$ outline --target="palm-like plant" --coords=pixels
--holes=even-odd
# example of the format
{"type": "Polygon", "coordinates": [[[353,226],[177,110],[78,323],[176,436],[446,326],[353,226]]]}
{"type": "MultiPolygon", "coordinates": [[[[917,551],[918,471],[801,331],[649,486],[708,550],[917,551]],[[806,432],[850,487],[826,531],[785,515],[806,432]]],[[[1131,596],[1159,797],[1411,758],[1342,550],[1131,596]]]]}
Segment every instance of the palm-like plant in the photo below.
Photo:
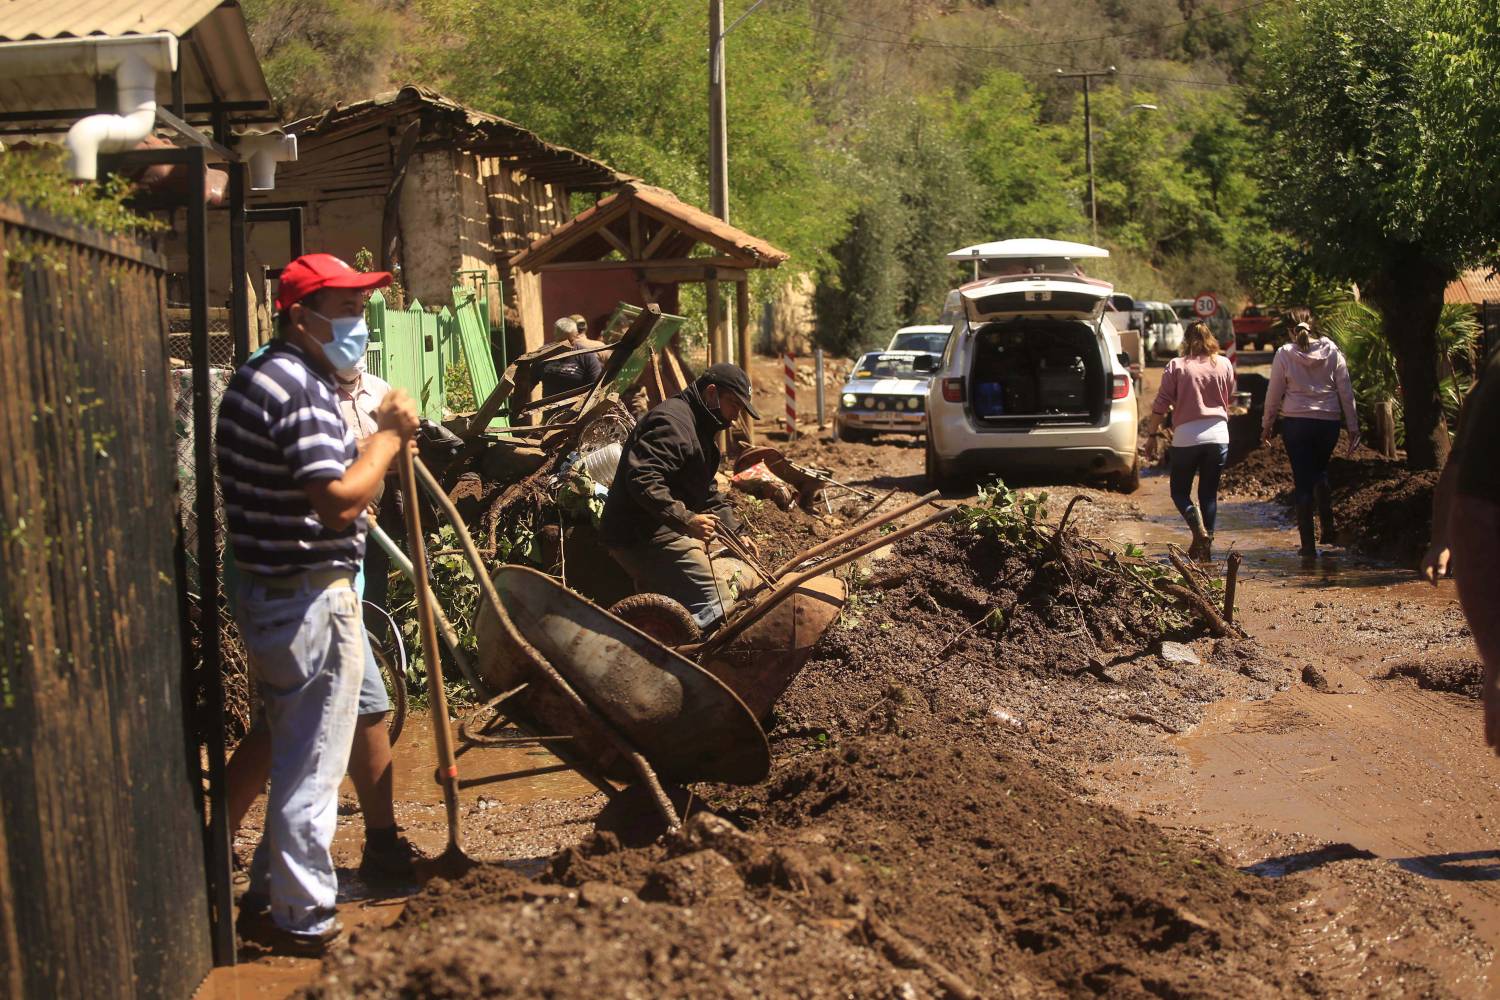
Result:
{"type": "MultiPolygon", "coordinates": [[[[1393,401],[1398,445],[1403,437],[1402,399],[1394,354],[1383,334],[1381,312],[1369,302],[1347,298],[1321,309],[1321,330],[1337,344],[1346,357],[1361,423],[1370,427],[1375,404],[1384,400],[1393,401]]],[[[1439,387],[1442,405],[1450,427],[1456,422],[1459,406],[1471,386],[1479,358],[1480,328],[1471,305],[1450,303],[1443,306],[1436,332],[1443,374],[1439,387]]]]}

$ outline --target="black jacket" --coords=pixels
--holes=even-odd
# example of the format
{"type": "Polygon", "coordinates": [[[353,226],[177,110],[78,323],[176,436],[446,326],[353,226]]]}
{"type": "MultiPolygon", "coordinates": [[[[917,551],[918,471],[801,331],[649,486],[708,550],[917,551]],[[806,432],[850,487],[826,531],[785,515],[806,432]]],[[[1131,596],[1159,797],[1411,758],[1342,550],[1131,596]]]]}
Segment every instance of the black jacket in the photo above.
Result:
{"type": "Polygon", "coordinates": [[[601,533],[607,545],[626,546],[683,535],[693,514],[716,513],[732,531],[738,529],[732,508],[714,484],[721,456],[714,437],[723,428],[704,403],[695,384],[651,409],[639,422],[626,443],[601,517],[601,533]]]}

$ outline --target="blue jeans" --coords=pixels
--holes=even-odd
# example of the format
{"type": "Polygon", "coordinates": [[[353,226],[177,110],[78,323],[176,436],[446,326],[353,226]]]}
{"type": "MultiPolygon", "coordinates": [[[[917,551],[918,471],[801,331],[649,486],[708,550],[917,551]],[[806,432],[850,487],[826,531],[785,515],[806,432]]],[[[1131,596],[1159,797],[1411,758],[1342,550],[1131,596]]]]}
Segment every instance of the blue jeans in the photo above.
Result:
{"type": "Polygon", "coordinates": [[[1295,501],[1300,504],[1313,502],[1315,487],[1327,484],[1327,470],[1332,455],[1337,445],[1342,425],[1338,420],[1303,417],[1283,417],[1281,421],[1283,438],[1293,475],[1295,501]]]}
{"type": "Polygon", "coordinates": [[[1190,522],[1190,513],[1193,509],[1191,490],[1194,477],[1198,477],[1198,508],[1204,527],[1209,534],[1213,534],[1217,510],[1217,494],[1221,473],[1227,460],[1228,444],[1207,443],[1180,447],[1174,445],[1169,452],[1169,477],[1171,498],[1179,511],[1190,522]]]}
{"type": "Polygon", "coordinates": [[[290,581],[270,589],[259,583],[241,579],[235,612],[271,735],[272,762],[264,833],[252,864],[250,889],[270,897],[272,917],[281,928],[301,933],[320,933],[332,924],[338,885],[330,851],[336,823],[338,789],[350,755],[367,649],[359,600],[350,578],[319,582],[290,581]]]}

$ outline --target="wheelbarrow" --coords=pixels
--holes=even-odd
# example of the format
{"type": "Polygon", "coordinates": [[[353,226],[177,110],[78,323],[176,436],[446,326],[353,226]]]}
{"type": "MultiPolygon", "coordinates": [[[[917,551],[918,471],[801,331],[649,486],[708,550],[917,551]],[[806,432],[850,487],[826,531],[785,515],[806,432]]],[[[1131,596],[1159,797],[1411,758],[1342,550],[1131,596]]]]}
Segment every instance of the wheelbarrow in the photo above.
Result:
{"type": "MultiPolygon", "coordinates": [[[[909,526],[835,556],[819,558],[847,542],[937,499],[935,492],[837,536],[768,573],[756,573],[757,582],[731,607],[720,630],[707,640],[671,647],[536,570],[504,564],[488,575],[464,524],[435,479],[418,463],[421,483],[450,519],[485,595],[476,621],[477,663],[458,654],[459,667],[481,693],[498,692],[487,706],[504,712],[533,739],[556,739],[548,746],[607,794],[617,794],[613,782],[640,778],[671,829],[679,822],[660,781],[686,784],[703,780],[752,785],[769,774],[769,748],[760,722],[803,664],[811,648],[843,606],[843,585],[829,571],[948,517],[953,509],[945,507],[909,526]]],[[[459,649],[452,628],[443,622],[443,635],[451,650],[459,649]]]]}

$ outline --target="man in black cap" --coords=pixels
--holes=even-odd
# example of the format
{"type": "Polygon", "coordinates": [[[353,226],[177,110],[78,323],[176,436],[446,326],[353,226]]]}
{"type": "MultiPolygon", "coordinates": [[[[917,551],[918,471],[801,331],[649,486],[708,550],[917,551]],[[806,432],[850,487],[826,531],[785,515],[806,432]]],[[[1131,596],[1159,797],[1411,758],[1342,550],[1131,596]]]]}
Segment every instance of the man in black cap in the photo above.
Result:
{"type": "Polygon", "coordinates": [[[662,593],[682,603],[704,629],[718,622],[730,600],[716,582],[706,553],[720,531],[736,532],[738,526],[732,508],[714,482],[721,457],[716,438],[745,412],[756,418],[749,379],[739,366],[723,363],[710,366],[692,385],[652,409],[640,421],[625,445],[601,518],[602,539],[641,592],[662,593]]]}

